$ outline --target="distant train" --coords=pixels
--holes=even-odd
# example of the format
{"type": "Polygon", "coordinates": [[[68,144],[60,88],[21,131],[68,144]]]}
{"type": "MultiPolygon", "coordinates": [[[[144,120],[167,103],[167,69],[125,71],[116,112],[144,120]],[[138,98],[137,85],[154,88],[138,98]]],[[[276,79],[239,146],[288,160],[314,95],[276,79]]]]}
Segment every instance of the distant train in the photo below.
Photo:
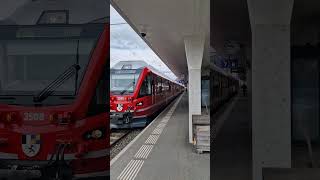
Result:
{"type": "Polygon", "coordinates": [[[112,68],[110,72],[110,80],[111,78],[110,89],[111,93],[110,98],[110,108],[111,128],[115,129],[122,128],[130,128],[145,127],[158,112],[169,104],[176,97],[186,89],[180,84],[170,80],[156,71],[156,70],[142,61],[121,61],[112,68]]]}
{"type": "Polygon", "coordinates": [[[213,86],[212,84],[213,89],[211,90],[212,94],[212,100],[213,110],[217,110],[218,108],[232,97],[238,93],[240,87],[239,84],[239,80],[231,75],[221,70],[215,66],[213,66],[211,71],[211,75],[213,79],[213,86]]]}

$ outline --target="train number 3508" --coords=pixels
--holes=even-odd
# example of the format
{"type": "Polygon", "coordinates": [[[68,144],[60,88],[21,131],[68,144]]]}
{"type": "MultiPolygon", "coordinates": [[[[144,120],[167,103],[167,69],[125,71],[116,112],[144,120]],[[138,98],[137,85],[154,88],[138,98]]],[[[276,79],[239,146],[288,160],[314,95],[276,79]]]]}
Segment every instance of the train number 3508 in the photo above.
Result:
{"type": "Polygon", "coordinates": [[[41,121],[45,119],[44,117],[44,113],[37,113],[29,112],[25,112],[24,115],[24,120],[27,121],[41,121]]]}

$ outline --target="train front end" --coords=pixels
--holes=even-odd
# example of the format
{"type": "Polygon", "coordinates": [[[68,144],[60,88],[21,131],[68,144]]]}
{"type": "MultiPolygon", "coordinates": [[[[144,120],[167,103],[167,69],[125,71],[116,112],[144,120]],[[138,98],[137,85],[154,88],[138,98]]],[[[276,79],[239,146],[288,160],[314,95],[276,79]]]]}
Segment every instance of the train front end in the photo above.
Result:
{"type": "Polygon", "coordinates": [[[139,79],[144,69],[128,69],[124,68],[122,69],[111,69],[110,76],[111,81],[110,84],[110,125],[112,129],[114,129],[144,127],[146,124],[145,120],[141,120],[136,118],[136,114],[137,106],[139,106],[136,101],[139,82],[141,80],[139,79]]]}
{"type": "Polygon", "coordinates": [[[106,107],[108,86],[106,81],[107,77],[105,71],[109,48],[109,30],[107,25],[97,24],[87,24],[83,25],[73,25],[9,26],[0,28],[0,144],[0,179],[63,179],[107,177],[109,173],[108,153],[109,141],[108,133],[109,129],[108,114],[106,107]]]}

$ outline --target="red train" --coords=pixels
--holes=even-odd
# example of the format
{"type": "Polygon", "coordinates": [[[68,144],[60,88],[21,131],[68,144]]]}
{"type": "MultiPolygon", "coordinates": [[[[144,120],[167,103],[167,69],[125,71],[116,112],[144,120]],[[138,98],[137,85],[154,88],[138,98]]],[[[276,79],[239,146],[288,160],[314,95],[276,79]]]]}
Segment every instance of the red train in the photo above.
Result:
{"type": "MultiPolygon", "coordinates": [[[[38,10],[47,6],[46,1],[27,1],[31,4],[21,10],[30,10],[34,13],[26,13],[18,12],[17,16],[12,16],[11,20],[20,21],[19,17],[31,20],[31,22],[23,22],[29,25],[0,25],[0,179],[59,179],[63,180],[77,178],[98,178],[105,179],[109,174],[109,114],[106,110],[109,102],[106,92],[109,92],[108,77],[107,73],[109,53],[109,26],[108,22],[102,23],[68,24],[68,17],[64,1],[50,2],[54,9],[60,7],[64,10],[48,10],[34,11],[33,6],[38,10]],[[26,15],[38,15],[42,13],[38,20],[26,15]],[[32,22],[38,22],[32,26],[32,22]]],[[[74,1],[78,7],[80,1],[74,1]]],[[[72,8],[69,12],[76,12],[72,8]]],[[[69,18],[76,18],[71,14],[69,18]]]]}
{"type": "Polygon", "coordinates": [[[162,75],[142,61],[122,61],[115,65],[111,70],[111,77],[110,90],[111,94],[110,99],[110,114],[111,128],[133,128],[146,126],[158,112],[166,106],[185,89],[182,85],[170,80],[162,75]]]}

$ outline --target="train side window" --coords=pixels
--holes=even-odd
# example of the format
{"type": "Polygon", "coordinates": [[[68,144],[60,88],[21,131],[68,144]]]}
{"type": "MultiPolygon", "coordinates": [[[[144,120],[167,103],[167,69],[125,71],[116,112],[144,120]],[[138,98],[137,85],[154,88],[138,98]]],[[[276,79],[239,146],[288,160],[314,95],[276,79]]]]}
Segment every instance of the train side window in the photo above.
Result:
{"type": "Polygon", "coordinates": [[[151,78],[151,76],[149,75],[147,75],[142,84],[139,92],[139,97],[147,96],[152,94],[151,78]]]}
{"type": "Polygon", "coordinates": [[[167,80],[165,80],[165,91],[167,92],[169,89],[169,81],[167,80]]]}
{"type": "Polygon", "coordinates": [[[147,78],[148,87],[147,92],[148,95],[152,95],[152,76],[150,75],[148,75],[147,78]]]}
{"type": "Polygon", "coordinates": [[[153,74],[151,77],[151,81],[152,89],[151,87],[152,91],[152,94],[155,94],[153,95],[157,94],[157,81],[155,76],[153,74]]]}
{"type": "Polygon", "coordinates": [[[161,77],[158,77],[158,82],[157,80],[158,86],[158,94],[162,93],[162,81],[161,77]]]}
{"type": "Polygon", "coordinates": [[[167,90],[167,80],[165,79],[163,79],[163,91],[166,92],[167,90]]]}

